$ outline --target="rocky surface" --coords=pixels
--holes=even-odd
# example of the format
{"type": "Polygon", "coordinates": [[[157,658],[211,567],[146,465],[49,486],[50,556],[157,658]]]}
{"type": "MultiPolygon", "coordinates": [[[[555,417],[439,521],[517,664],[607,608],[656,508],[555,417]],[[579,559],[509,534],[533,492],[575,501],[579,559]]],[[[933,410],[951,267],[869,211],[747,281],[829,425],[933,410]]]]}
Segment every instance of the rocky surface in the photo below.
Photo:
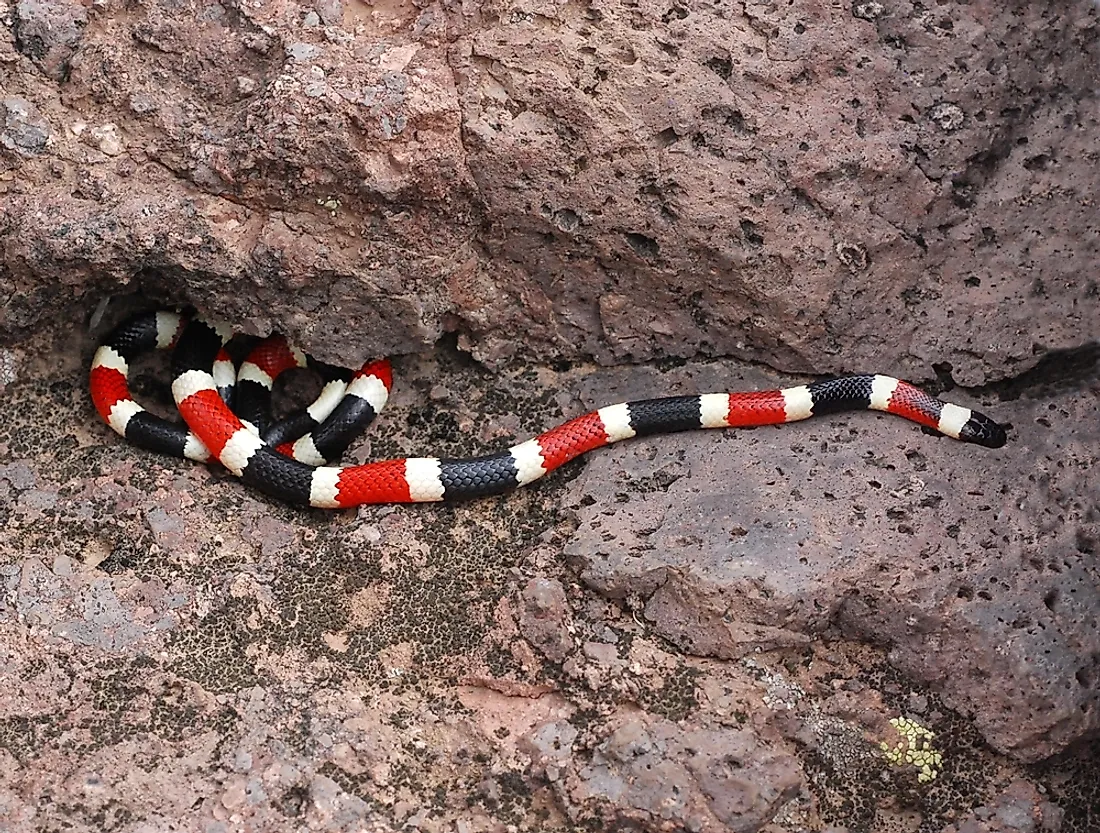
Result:
{"type": "Polygon", "coordinates": [[[976,808],[963,823],[949,825],[943,833],[1037,833],[1041,831],[1057,831],[1061,825],[1061,812],[1041,795],[1032,784],[1025,782],[1014,782],[998,797],[993,805],[976,808]]]}
{"type": "Polygon", "coordinates": [[[1096,337],[1100,298],[1095,277],[1099,52],[1095,3],[962,3],[744,4],[653,2],[402,4],[380,7],[330,0],[311,7],[285,2],[227,5],[20,0],[3,6],[0,60],[5,76],[0,126],[0,298],[0,335],[26,334],[61,309],[87,308],[105,294],[134,290],[190,302],[257,332],[283,331],[319,355],[353,364],[369,355],[416,352],[451,330],[482,361],[514,355],[592,357],[604,362],[701,355],[749,357],[788,371],[834,371],[874,365],[898,375],[927,376],[935,363],[966,384],[1014,377],[1052,350],[1074,348],[1096,337]]]}
{"type": "MultiPolygon", "coordinates": [[[[584,2],[579,4],[140,3],[22,0],[0,4],[0,537],[0,829],[13,831],[306,830],[544,831],[588,829],[866,833],[1090,833],[1100,827],[1100,635],[1100,485],[1100,291],[1096,286],[1100,49],[1097,4],[859,2],[841,5],[584,2]],[[96,420],[83,386],[94,340],[129,308],[165,301],[189,302],[258,334],[278,329],[321,356],[350,366],[370,354],[402,354],[393,409],[352,456],[463,455],[504,446],[590,408],[628,398],[795,383],[787,373],[870,369],[910,376],[1011,425],[1009,446],[994,452],[935,438],[897,419],[862,413],[786,427],[650,438],[601,452],[516,495],[457,506],[304,513],[267,501],[219,471],[129,449],[96,420]]],[[[142,399],[169,410],[163,363],[151,359],[134,381],[142,399]]]]}
{"type": "MultiPolygon", "coordinates": [[[[891,661],[910,675],[941,688],[949,705],[972,715],[990,743],[1027,761],[1044,758],[1100,726],[1096,672],[1100,649],[1094,630],[1100,521],[1096,472],[1100,404],[1094,375],[1086,394],[1041,385],[1042,399],[1015,398],[998,406],[967,400],[981,410],[1012,412],[1013,440],[1004,450],[977,455],[881,418],[858,414],[792,431],[789,426],[723,434],[653,438],[590,462],[595,478],[571,484],[580,525],[565,551],[578,562],[585,580],[613,598],[637,598],[658,632],[687,652],[736,659],[761,648],[800,648],[830,625],[890,649],[891,661]],[[730,479],[731,459],[751,454],[730,479]]],[[[630,372],[633,384],[614,391],[612,398],[637,398],[638,391],[663,387],[662,374],[630,372]]],[[[714,366],[692,374],[689,389],[720,389],[725,375],[714,366]]],[[[771,387],[775,380],[754,372],[733,387],[771,387]]]]}
{"type": "MultiPolygon", "coordinates": [[[[860,413],[778,428],[680,435],[619,445],[508,497],[457,505],[304,513],[270,502],[216,470],[128,448],[97,421],[83,386],[93,339],[71,321],[0,356],[0,763],[0,827],[11,830],[152,831],[171,821],[194,830],[570,830],[593,825],[643,830],[939,832],[1035,810],[1035,830],[1091,831],[1096,824],[1098,761],[1080,748],[1097,734],[1096,641],[1095,507],[1079,477],[1096,463],[1099,379],[1095,364],[1064,385],[952,394],[1013,423],[1010,446],[998,453],[937,439],[896,418],[860,413]],[[1014,782],[1041,792],[1033,804],[1014,782]]],[[[399,363],[393,406],[352,457],[432,452],[459,455],[502,446],[583,409],[647,389],[681,392],[726,382],[737,387],[788,381],[732,362],[615,370],[516,364],[492,374],[448,347],[399,363]]],[[[161,366],[154,360],[135,373],[135,388],[154,407],[170,401],[161,366]]]]}

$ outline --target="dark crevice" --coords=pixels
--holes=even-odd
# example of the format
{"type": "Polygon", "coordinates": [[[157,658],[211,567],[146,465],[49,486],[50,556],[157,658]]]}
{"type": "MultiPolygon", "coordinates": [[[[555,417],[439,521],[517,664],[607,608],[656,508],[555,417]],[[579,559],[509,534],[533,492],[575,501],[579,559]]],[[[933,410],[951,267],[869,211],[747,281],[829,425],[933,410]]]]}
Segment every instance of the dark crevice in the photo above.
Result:
{"type": "Polygon", "coordinates": [[[1002,401],[1013,401],[1026,395],[1036,398],[1046,398],[1061,392],[1079,389],[1090,383],[1100,380],[1100,342],[1090,342],[1084,345],[1070,349],[1050,351],[1043,356],[1035,366],[1015,377],[986,385],[976,390],[997,394],[1002,401]]]}

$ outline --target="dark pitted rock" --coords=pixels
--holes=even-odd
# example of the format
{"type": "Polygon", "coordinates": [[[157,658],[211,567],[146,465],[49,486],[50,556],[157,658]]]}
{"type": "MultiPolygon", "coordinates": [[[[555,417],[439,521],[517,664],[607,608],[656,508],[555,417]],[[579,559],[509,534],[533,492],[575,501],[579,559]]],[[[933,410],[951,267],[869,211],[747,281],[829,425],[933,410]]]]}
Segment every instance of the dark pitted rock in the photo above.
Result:
{"type": "Polygon", "coordinates": [[[33,156],[44,152],[48,141],[53,132],[49,124],[31,103],[20,97],[8,97],[0,101],[0,145],[7,149],[23,156],[33,156]]]}
{"type": "Polygon", "coordinates": [[[88,14],[86,5],[75,0],[19,0],[14,7],[14,23],[13,32],[17,48],[33,60],[40,70],[55,82],[62,82],[68,79],[71,60],[81,43],[83,33],[88,23],[88,14]]]}

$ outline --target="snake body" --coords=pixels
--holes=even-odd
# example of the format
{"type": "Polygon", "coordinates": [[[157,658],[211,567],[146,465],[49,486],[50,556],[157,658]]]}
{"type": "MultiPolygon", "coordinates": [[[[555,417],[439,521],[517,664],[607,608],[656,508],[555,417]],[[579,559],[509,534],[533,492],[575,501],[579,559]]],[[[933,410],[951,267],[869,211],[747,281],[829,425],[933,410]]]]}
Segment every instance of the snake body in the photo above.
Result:
{"type": "MultiPolygon", "coordinates": [[[[342,467],[328,465],[385,403],[392,382],[388,362],[370,362],[338,385],[328,381],[318,400],[304,412],[266,430],[264,408],[250,404],[234,413],[224,346],[232,331],[199,318],[185,320],[172,313],[156,313],[155,324],[125,322],[105,340],[93,361],[90,382],[93,401],[105,421],[128,440],[153,450],[199,460],[214,458],[246,483],[291,504],[323,508],[343,508],[366,504],[447,501],[501,494],[534,481],[589,451],[630,438],[696,429],[775,425],[843,411],[872,410],[890,412],[958,440],[996,449],[1006,444],[1006,431],[992,419],[971,409],[944,402],[905,381],[879,374],[850,375],[777,390],[665,397],[610,405],[571,420],[502,452],[462,459],[410,457],[342,467]],[[172,395],[190,432],[145,413],[129,395],[126,364],[137,351],[174,343],[172,395]]],[[[269,356],[250,357],[236,377],[236,398],[250,385],[260,386],[245,398],[263,405],[279,372],[307,361],[280,340],[267,343],[269,356]]]]}
{"type": "MultiPolygon", "coordinates": [[[[366,363],[357,373],[317,362],[289,346],[283,338],[275,335],[256,344],[238,370],[223,347],[218,351],[211,371],[220,398],[231,405],[243,424],[284,455],[313,467],[337,459],[386,404],[393,377],[388,360],[366,363]],[[271,393],[276,378],[296,366],[313,368],[325,383],[319,396],[309,407],[275,423],[270,418],[271,393]]],[[[128,385],[131,362],[139,355],[157,349],[174,349],[189,319],[171,310],[134,315],[114,329],[104,340],[93,357],[89,381],[94,406],[109,426],[131,443],[145,449],[204,462],[212,457],[204,442],[184,425],[167,421],[145,410],[131,396],[128,385]]]]}

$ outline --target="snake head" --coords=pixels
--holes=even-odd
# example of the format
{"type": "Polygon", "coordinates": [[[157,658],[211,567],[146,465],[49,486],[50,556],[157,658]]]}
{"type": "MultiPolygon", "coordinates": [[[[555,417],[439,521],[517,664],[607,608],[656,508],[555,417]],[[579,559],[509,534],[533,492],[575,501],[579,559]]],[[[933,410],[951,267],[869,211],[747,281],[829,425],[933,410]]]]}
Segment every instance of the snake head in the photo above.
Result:
{"type": "Polygon", "coordinates": [[[959,432],[959,439],[963,441],[973,443],[990,448],[1001,448],[1007,443],[1007,435],[1004,427],[985,415],[973,411],[970,417],[959,432]]]}

